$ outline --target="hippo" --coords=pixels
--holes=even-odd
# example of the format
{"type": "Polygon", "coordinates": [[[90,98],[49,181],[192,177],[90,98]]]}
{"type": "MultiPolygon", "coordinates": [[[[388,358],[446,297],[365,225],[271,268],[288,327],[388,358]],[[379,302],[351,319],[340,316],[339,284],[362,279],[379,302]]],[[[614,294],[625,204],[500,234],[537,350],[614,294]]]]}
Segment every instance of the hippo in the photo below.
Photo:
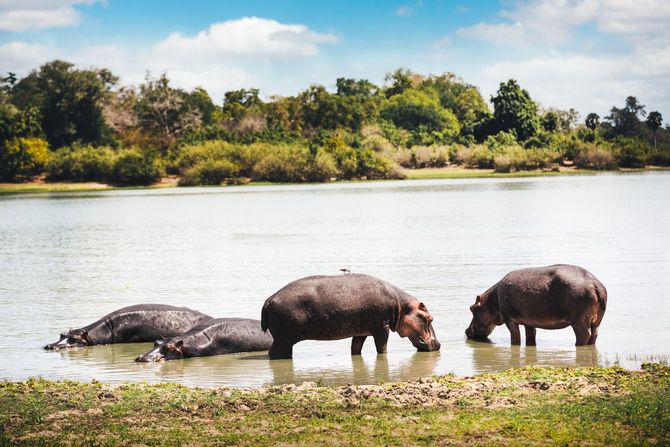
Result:
{"type": "Polygon", "coordinates": [[[576,334],[576,346],[595,344],[598,334],[598,328],[603,318],[607,302],[607,292],[605,286],[591,273],[579,266],[559,264],[544,267],[520,269],[510,272],[497,283],[476,298],[475,302],[470,308],[473,315],[472,322],[465,332],[468,338],[478,340],[486,339],[496,326],[506,324],[511,334],[511,344],[520,345],[519,325],[525,325],[526,345],[535,345],[536,328],[547,329],[559,329],[571,326],[576,334]]]}
{"type": "Polygon", "coordinates": [[[216,318],[199,324],[183,334],[167,339],[155,341],[153,349],[146,353],[138,356],[135,360],[139,362],[154,362],[162,360],[169,360],[196,357],[212,356],[216,355],[241,352],[262,351],[268,350],[272,344],[273,340],[271,335],[261,329],[260,320],[239,318],[216,318]]]}
{"type": "Polygon", "coordinates": [[[386,353],[389,331],[397,332],[401,337],[407,337],[419,351],[438,351],[440,346],[432,326],[433,318],[424,304],[407,293],[385,281],[368,275],[348,273],[344,275],[330,276],[310,276],[291,282],[266,300],[262,309],[261,325],[263,330],[269,330],[275,340],[269,351],[270,359],[292,358],[293,345],[303,340],[333,340],[352,337],[351,355],[359,355],[367,336],[373,336],[378,354],[386,353]]]}
{"type": "Polygon", "coordinates": [[[81,347],[103,344],[133,342],[152,342],[163,337],[171,337],[185,332],[200,323],[211,319],[213,317],[185,307],[177,307],[159,304],[138,304],[117,310],[103,317],[99,320],[87,326],[77,329],[72,329],[62,334],[59,341],[43,347],[47,350],[58,350],[66,348],[81,347]]]}

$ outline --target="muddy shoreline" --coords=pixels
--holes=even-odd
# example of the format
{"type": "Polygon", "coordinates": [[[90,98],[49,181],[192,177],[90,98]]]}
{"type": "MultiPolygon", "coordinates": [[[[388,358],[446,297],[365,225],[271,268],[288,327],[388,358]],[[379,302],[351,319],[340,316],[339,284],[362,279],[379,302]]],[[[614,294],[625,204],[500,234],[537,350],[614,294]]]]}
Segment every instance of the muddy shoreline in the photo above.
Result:
{"type": "Polygon", "coordinates": [[[0,382],[0,445],[127,444],[152,445],[315,445],[490,445],[494,444],[521,445],[587,444],[592,445],[668,445],[670,441],[670,366],[659,364],[644,364],[640,371],[632,371],[621,368],[578,367],[574,368],[529,367],[470,377],[437,376],[410,382],[373,385],[325,387],[312,382],[250,389],[217,388],[207,389],[170,385],[84,383],[33,379],[23,382],[0,382]]]}

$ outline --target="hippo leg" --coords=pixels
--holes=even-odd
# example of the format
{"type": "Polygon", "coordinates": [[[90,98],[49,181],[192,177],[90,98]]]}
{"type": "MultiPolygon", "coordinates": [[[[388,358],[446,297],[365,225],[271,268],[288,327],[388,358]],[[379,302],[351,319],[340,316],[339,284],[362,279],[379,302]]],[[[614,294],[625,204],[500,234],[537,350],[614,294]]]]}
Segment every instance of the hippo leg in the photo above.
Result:
{"type": "Polygon", "coordinates": [[[292,355],[293,345],[296,343],[290,342],[282,342],[275,339],[272,345],[269,350],[268,354],[270,359],[291,359],[292,355]]]}
{"type": "Polygon", "coordinates": [[[526,345],[529,346],[535,346],[536,344],[536,328],[531,326],[524,326],[525,330],[525,335],[526,345]]]}
{"type": "Polygon", "coordinates": [[[576,336],[576,341],[575,346],[581,346],[586,345],[589,341],[591,337],[590,328],[590,324],[586,322],[581,321],[575,322],[572,326],[574,332],[576,336]]]}
{"type": "Polygon", "coordinates": [[[520,334],[519,325],[516,323],[510,321],[505,323],[507,327],[510,332],[511,338],[511,344],[514,345],[520,345],[520,334]]]}
{"type": "Polygon", "coordinates": [[[368,336],[354,336],[353,338],[352,336],[351,351],[351,355],[361,355],[361,351],[364,343],[367,337],[368,336]]]}
{"type": "Polygon", "coordinates": [[[379,354],[385,354],[387,351],[387,343],[389,335],[390,330],[386,328],[378,332],[373,335],[377,352],[379,354]]]}
{"type": "Polygon", "coordinates": [[[589,339],[587,343],[589,345],[595,345],[598,334],[598,325],[596,324],[592,324],[591,327],[591,334],[589,339]]]}

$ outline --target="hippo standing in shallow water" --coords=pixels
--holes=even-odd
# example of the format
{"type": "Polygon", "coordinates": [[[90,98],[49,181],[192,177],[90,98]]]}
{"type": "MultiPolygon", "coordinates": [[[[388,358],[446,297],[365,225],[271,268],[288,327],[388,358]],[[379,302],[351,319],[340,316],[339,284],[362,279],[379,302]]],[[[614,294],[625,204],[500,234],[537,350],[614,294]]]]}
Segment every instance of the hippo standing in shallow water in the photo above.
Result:
{"type": "Polygon", "coordinates": [[[510,272],[499,282],[477,297],[475,302],[470,308],[473,314],[472,322],[465,332],[469,339],[485,339],[497,325],[506,324],[511,334],[511,344],[516,345],[520,344],[520,336],[519,325],[525,325],[526,345],[535,345],[536,328],[547,329],[559,329],[571,326],[576,334],[576,345],[595,344],[598,333],[598,329],[606,309],[607,293],[605,286],[589,272],[581,267],[569,265],[554,265],[545,267],[523,269],[510,272]]]}
{"type": "Polygon", "coordinates": [[[185,333],[168,339],[155,341],[153,349],[146,353],[138,356],[135,360],[139,362],[156,362],[156,361],[208,356],[240,352],[263,351],[268,350],[272,344],[273,340],[271,335],[261,329],[260,320],[237,318],[219,318],[204,322],[194,327],[185,333]]]}
{"type": "Polygon", "coordinates": [[[132,342],[152,342],[163,337],[170,337],[186,332],[194,326],[212,318],[212,317],[197,311],[182,307],[176,307],[158,304],[140,304],[123,308],[110,313],[94,323],[79,329],[72,329],[62,334],[58,342],[45,345],[44,350],[56,350],[75,347],[82,347],[101,344],[132,342]]]}
{"type": "Polygon", "coordinates": [[[437,340],[432,325],[433,318],[423,303],[400,289],[382,280],[362,274],[348,274],[336,276],[315,276],[303,278],[290,283],[267,299],[263,307],[261,322],[263,330],[269,330],[274,339],[269,355],[271,359],[291,358],[293,345],[303,340],[333,340],[352,337],[351,355],[360,355],[366,336],[373,336],[378,354],[385,353],[390,329],[403,337],[407,337],[419,351],[438,351],[441,345],[437,340]]]}

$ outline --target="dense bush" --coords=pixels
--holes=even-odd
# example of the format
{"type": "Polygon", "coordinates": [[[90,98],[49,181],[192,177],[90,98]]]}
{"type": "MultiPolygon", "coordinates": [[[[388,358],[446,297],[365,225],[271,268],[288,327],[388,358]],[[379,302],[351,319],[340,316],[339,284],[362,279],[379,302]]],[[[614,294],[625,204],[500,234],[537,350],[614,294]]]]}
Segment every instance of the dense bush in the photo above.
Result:
{"type": "Polygon", "coordinates": [[[442,167],[447,165],[449,160],[449,147],[441,145],[435,145],[431,146],[416,146],[412,148],[412,157],[413,167],[417,168],[432,167],[442,167]]]}
{"type": "Polygon", "coordinates": [[[27,180],[43,172],[50,159],[50,154],[47,142],[39,138],[15,138],[0,144],[0,180],[7,181],[27,180]]]}
{"type": "Polygon", "coordinates": [[[649,156],[648,160],[651,164],[659,166],[670,166],[670,146],[663,147],[659,146],[656,150],[653,150],[649,156]]]}
{"type": "Polygon", "coordinates": [[[612,143],[618,155],[618,164],[622,167],[630,167],[635,168],[644,167],[645,163],[647,159],[649,146],[639,139],[635,138],[617,137],[612,143]]]}
{"type": "Polygon", "coordinates": [[[161,174],[161,169],[159,161],[155,155],[138,149],[127,149],[120,152],[116,161],[109,179],[109,183],[122,186],[133,186],[150,185],[160,180],[161,174]]]}
{"type": "Polygon", "coordinates": [[[76,146],[62,148],[55,152],[48,167],[47,176],[49,180],[82,181],[92,181],[103,182],[108,181],[113,170],[116,159],[116,153],[111,148],[107,147],[76,146]]]}
{"type": "Polygon", "coordinates": [[[223,159],[221,160],[206,159],[184,170],[183,174],[179,181],[179,186],[212,185],[220,185],[227,180],[234,181],[239,175],[239,170],[238,166],[228,160],[223,159]]]}
{"type": "Polygon", "coordinates": [[[590,169],[603,170],[616,168],[617,164],[617,160],[615,154],[609,149],[605,147],[600,147],[592,143],[588,143],[583,147],[575,158],[575,164],[577,167],[590,169]]]}
{"type": "Polygon", "coordinates": [[[546,148],[540,149],[536,148],[532,149],[525,149],[517,145],[503,148],[497,152],[494,158],[494,168],[496,172],[511,172],[525,170],[533,170],[546,168],[560,159],[560,154],[556,151],[546,148]]]}
{"type": "Polygon", "coordinates": [[[253,168],[252,179],[259,181],[286,182],[328,181],[339,174],[335,160],[330,154],[322,150],[318,150],[313,156],[308,147],[294,145],[276,146],[273,151],[266,152],[253,168]]]}
{"type": "Polygon", "coordinates": [[[487,145],[475,145],[465,150],[462,156],[464,163],[467,167],[478,168],[492,168],[494,164],[494,151],[490,149],[487,145]]]}

